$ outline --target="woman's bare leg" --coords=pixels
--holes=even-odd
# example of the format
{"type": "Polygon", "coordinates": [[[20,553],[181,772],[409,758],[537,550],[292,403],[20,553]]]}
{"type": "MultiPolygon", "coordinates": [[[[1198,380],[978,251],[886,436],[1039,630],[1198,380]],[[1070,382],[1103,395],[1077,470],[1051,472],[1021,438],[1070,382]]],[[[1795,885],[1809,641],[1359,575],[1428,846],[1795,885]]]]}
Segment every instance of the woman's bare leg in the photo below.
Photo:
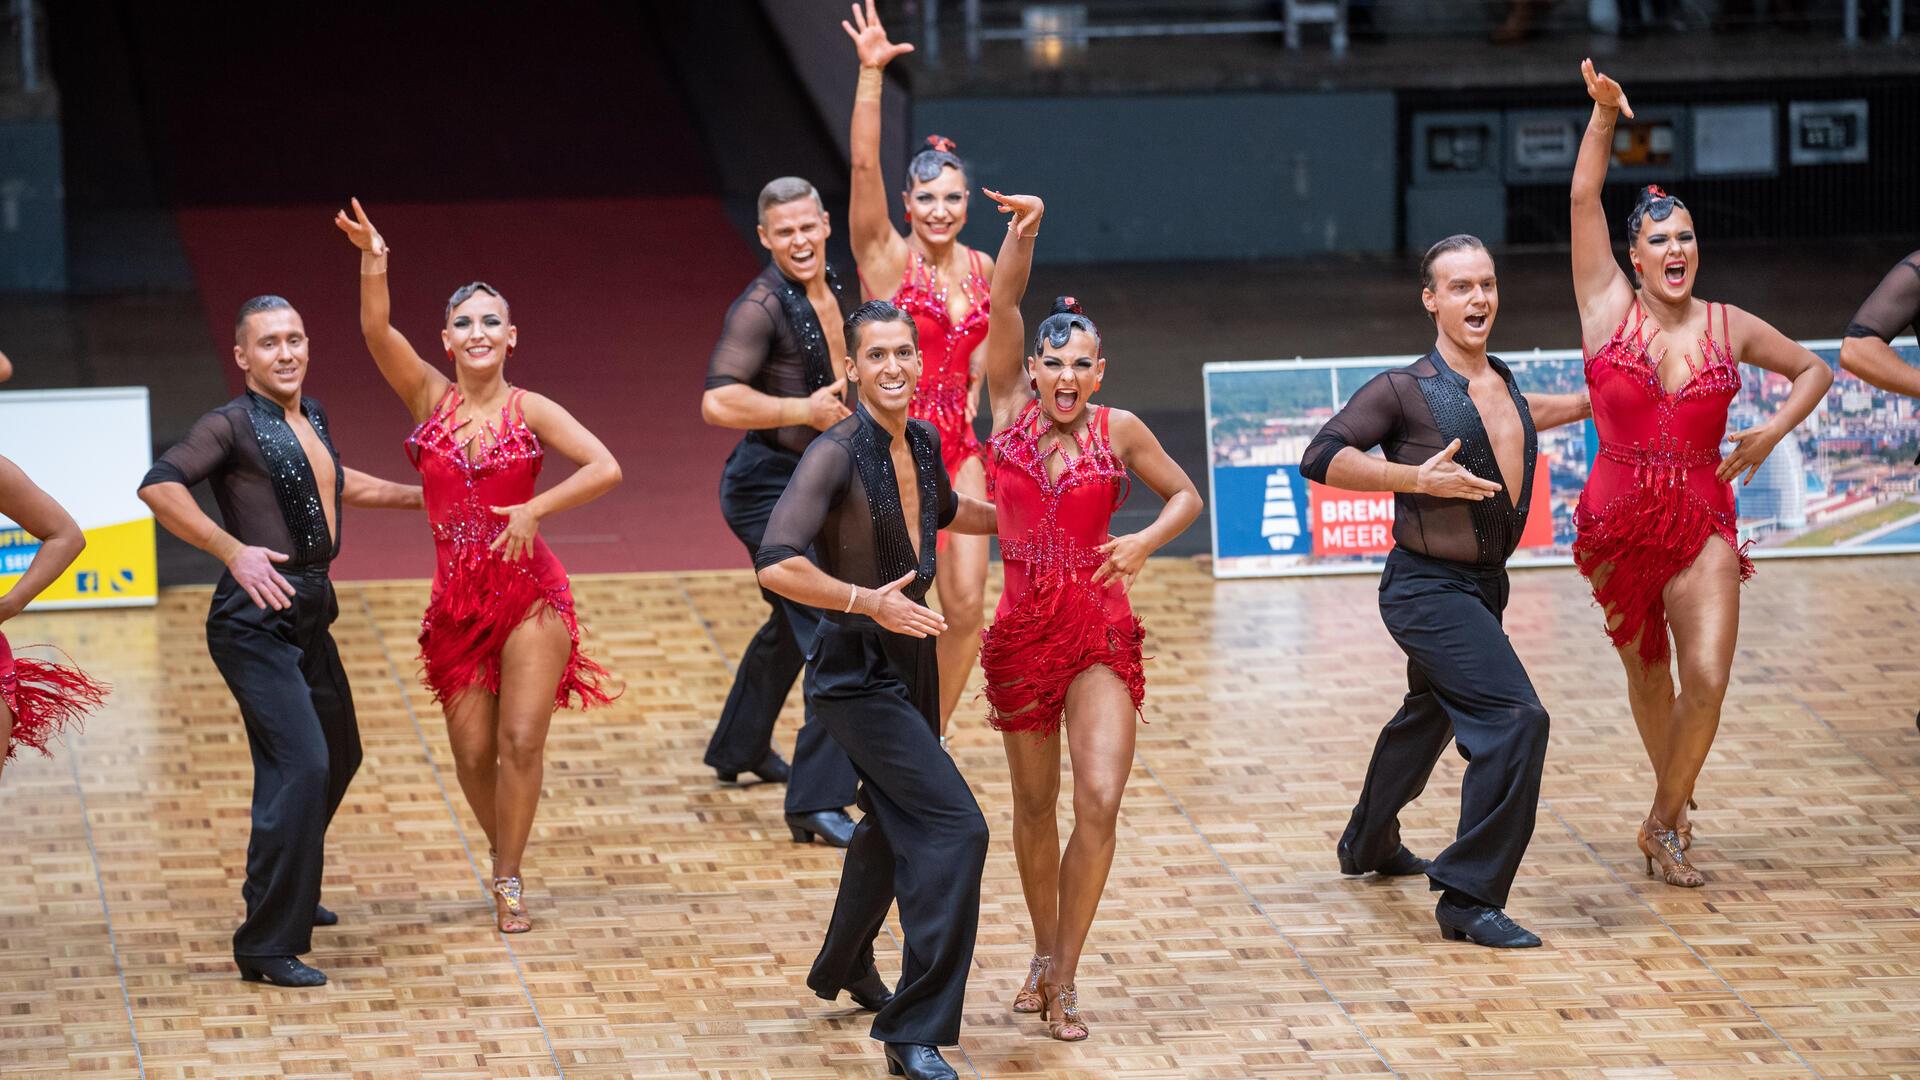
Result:
{"type": "MultiPolygon", "coordinates": [[[[1667,634],[1666,626],[1647,625],[1630,643],[1615,649],[1626,673],[1628,704],[1653,771],[1657,789],[1665,765],[1670,734],[1672,730],[1675,691],[1670,662],[1648,665],[1639,654],[1641,639],[1648,633],[1667,634]]],[[[1613,568],[1604,566],[1596,569],[1592,579],[1596,591],[1603,586],[1613,568]]],[[[1610,630],[1618,626],[1620,616],[1609,611],[1607,625],[1610,630]]],[[[1675,823],[1676,828],[1685,821],[1684,813],[1675,823]]]]}
{"type": "Polygon", "coordinates": [[[490,848],[497,848],[498,837],[495,804],[497,777],[497,697],[476,684],[442,707],[459,783],[469,805],[485,834],[490,848]]]}
{"type": "Polygon", "coordinates": [[[1137,719],[1135,707],[1126,685],[1107,667],[1095,667],[1079,675],[1068,690],[1065,728],[1072,765],[1075,822],[1060,865],[1059,921],[1047,982],[1057,985],[1072,985],[1088,931],[1095,916],[1114,857],[1117,815],[1133,761],[1137,719]]]}
{"type": "Polygon", "coordinates": [[[1057,807],[1061,776],[1060,733],[1043,739],[1031,732],[1002,732],[1009,767],[1014,813],[1013,840],[1016,860],[1033,930],[1035,956],[1050,956],[1054,947],[1058,923],[1060,852],[1057,807]]]}
{"type": "MultiPolygon", "coordinates": [[[[939,607],[948,627],[935,641],[940,682],[940,721],[942,734],[949,733],[949,724],[978,658],[984,619],[985,591],[989,558],[989,537],[948,533],[946,550],[940,559],[935,583],[939,607]]],[[[978,456],[966,460],[952,479],[954,491],[985,500],[984,466],[978,456]]]]}
{"type": "Polygon", "coordinates": [[[544,606],[514,629],[502,650],[498,734],[499,766],[496,794],[499,860],[493,872],[496,877],[518,876],[540,796],[544,769],[544,747],[554,709],[555,696],[572,649],[572,642],[561,616],[544,606]]]}
{"type": "Polygon", "coordinates": [[[1739,610],[1740,562],[1733,547],[1717,537],[1709,540],[1693,563],[1670,580],[1665,589],[1665,601],[1674,638],[1679,688],[1672,710],[1672,722],[1653,805],[1654,818],[1662,822],[1680,822],[1716,734],[1737,641],[1739,610]]]}

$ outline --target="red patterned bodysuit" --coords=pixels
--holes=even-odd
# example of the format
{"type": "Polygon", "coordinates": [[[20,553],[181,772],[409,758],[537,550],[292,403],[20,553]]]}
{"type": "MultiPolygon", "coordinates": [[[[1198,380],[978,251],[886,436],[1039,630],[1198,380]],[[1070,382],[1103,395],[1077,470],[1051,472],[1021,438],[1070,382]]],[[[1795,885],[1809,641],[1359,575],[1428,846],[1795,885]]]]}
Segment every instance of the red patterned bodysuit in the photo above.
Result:
{"type": "Polygon", "coordinates": [[[1,760],[12,760],[20,746],[27,746],[50,756],[48,744],[53,738],[77,730],[86,713],[102,704],[109,688],[76,667],[27,658],[16,659],[4,634],[0,634],[0,698],[12,716],[12,734],[1,760]]]}
{"type": "Polygon", "coordinates": [[[1601,447],[1576,509],[1575,561],[1591,582],[1597,569],[1611,568],[1594,592],[1597,603],[1620,621],[1608,632],[1616,648],[1624,648],[1639,636],[1639,654],[1646,663],[1665,663],[1670,652],[1662,591],[1669,580],[1692,563],[1707,542],[1717,535],[1736,548],[1742,581],[1753,574],[1753,566],[1737,536],[1733,486],[1717,477],[1729,406],[1742,386],[1737,366],[1727,347],[1724,305],[1709,305],[1707,335],[1700,343],[1701,362],[1675,392],[1664,389],[1656,360],[1641,335],[1646,319],[1637,300],[1611,339],[1585,360],[1585,373],[1601,447]],[[1714,307],[1718,308],[1723,341],[1713,338],[1714,307]]]}
{"type": "Polygon", "coordinates": [[[421,476],[425,504],[436,547],[436,578],[419,639],[425,681],[439,703],[447,704],[472,685],[499,693],[501,652],[512,631],[545,604],[563,621],[573,645],[555,695],[555,706],[565,708],[574,698],[584,708],[611,700],[599,684],[608,673],[584,654],[566,570],[538,536],[531,554],[511,563],[489,547],[508,522],[489,508],[523,504],[534,496],[544,448],[525,422],[521,402],[525,391],[513,390],[496,425],[475,420],[482,449],[470,458],[467,443],[449,429],[462,395],[451,385],[432,414],[406,439],[406,451],[421,476]]]}
{"type": "Polygon", "coordinates": [[[992,626],[983,635],[981,659],[992,726],[1001,731],[1029,731],[1050,737],[1061,725],[1068,687],[1080,673],[1098,664],[1110,668],[1128,688],[1136,711],[1144,701],[1143,628],[1119,582],[1094,585],[1089,577],[1106,559],[1097,549],[1108,540],[1111,517],[1125,499],[1129,483],[1126,469],[1113,450],[1108,432],[1109,409],[1096,407],[1075,455],[1063,462],[1057,479],[1048,479],[1047,459],[1065,451],[1057,444],[1043,455],[1038,444],[1050,423],[1036,402],[1029,404],[1018,421],[993,437],[987,456],[987,487],[996,506],[1006,582],[992,626]]]}
{"type": "Polygon", "coordinates": [[[969,272],[961,287],[970,304],[967,314],[956,324],[952,321],[948,290],[920,253],[911,251],[893,303],[913,318],[924,367],[909,407],[910,416],[930,421],[940,433],[943,461],[950,477],[956,476],[963,462],[982,453],[981,445],[967,417],[966,407],[971,380],[972,355],[988,334],[989,290],[978,251],[968,250],[969,272]]]}

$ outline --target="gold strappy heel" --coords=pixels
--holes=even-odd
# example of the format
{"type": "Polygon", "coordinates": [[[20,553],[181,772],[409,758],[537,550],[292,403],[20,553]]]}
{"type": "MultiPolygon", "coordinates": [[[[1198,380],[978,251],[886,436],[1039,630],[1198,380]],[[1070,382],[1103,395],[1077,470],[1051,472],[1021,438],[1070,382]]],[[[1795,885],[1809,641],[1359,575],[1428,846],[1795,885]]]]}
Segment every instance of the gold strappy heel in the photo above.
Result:
{"type": "Polygon", "coordinates": [[[1037,954],[1031,958],[1028,974],[1024,983],[1013,999],[1011,1010],[1016,1013],[1036,1013],[1042,1011],[1043,1001],[1041,990],[1042,978],[1050,963],[1050,957],[1037,954]]]}
{"type": "Polygon", "coordinates": [[[1088,1039],[1090,1032],[1077,1009],[1077,988],[1072,984],[1061,986],[1043,983],[1042,989],[1041,1018],[1047,1024],[1049,1037],[1060,1041],[1075,1042],[1088,1039]]]}
{"type": "Polygon", "coordinates": [[[1659,862],[1660,875],[1667,885],[1686,888],[1698,888],[1705,884],[1706,879],[1698,869],[1687,861],[1686,850],[1681,844],[1678,832],[1649,817],[1642,825],[1638,839],[1639,848],[1645,857],[1648,876],[1654,876],[1655,862],[1659,862]]]}
{"type": "Polygon", "coordinates": [[[495,900],[497,929],[502,933],[512,934],[528,932],[532,927],[523,902],[523,887],[521,877],[513,876],[493,878],[493,891],[495,900]]]}

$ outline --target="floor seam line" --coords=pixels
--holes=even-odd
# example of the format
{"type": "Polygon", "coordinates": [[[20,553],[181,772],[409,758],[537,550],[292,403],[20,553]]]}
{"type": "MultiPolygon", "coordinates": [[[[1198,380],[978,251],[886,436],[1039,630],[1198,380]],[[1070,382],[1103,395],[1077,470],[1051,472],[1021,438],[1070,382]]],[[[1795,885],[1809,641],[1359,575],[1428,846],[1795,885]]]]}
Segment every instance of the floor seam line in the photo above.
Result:
{"type": "MultiPolygon", "coordinates": [[[[413,727],[424,758],[441,796],[477,884],[491,897],[492,893],[479,869],[477,860],[447,789],[412,703],[408,685],[399,672],[364,590],[356,590],[362,613],[373,633],[390,676],[400,691],[401,703],[413,727]]],[[[564,1068],[540,1010],[525,980],[520,959],[508,936],[495,930],[513,967],[515,975],[559,1075],[564,1078],[564,1068]]]]}
{"type": "Polygon", "coordinates": [[[70,744],[65,753],[77,796],[81,805],[83,828],[92,862],[111,953],[125,1008],[140,1078],[145,1079],[144,1057],[138,1035],[136,1021],[132,1008],[124,969],[119,952],[97,847],[95,843],[87,800],[77,766],[78,748],[70,744]]]}

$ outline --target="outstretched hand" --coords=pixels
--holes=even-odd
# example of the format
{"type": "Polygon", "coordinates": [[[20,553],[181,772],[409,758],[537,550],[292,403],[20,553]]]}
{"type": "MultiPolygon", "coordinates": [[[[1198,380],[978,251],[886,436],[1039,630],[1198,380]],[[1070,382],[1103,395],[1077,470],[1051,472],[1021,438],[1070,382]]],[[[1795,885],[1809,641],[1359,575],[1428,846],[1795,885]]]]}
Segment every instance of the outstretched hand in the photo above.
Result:
{"type": "Polygon", "coordinates": [[[939,613],[914,602],[902,594],[901,590],[915,579],[918,571],[910,571],[901,577],[878,589],[872,591],[867,599],[873,608],[871,615],[875,622],[888,630],[917,638],[937,636],[946,629],[945,620],[939,613]]]}
{"type": "Polygon", "coordinates": [[[357,248],[374,256],[383,256],[389,251],[381,235],[372,225],[357,198],[351,200],[353,215],[351,219],[345,211],[337,211],[334,222],[339,229],[344,232],[357,248]]]}
{"type": "Polygon", "coordinates": [[[1036,235],[1045,211],[1044,203],[1038,196],[1026,195],[1008,195],[983,187],[983,192],[998,204],[999,213],[1013,215],[1010,227],[1021,237],[1031,237],[1036,235]]]}
{"type": "Polygon", "coordinates": [[[1590,58],[1582,60],[1581,71],[1590,97],[1600,105],[1619,109],[1627,118],[1632,118],[1634,113],[1621,86],[1613,79],[1596,71],[1592,62],[1590,58]]]}
{"type": "Polygon", "coordinates": [[[1475,475],[1452,459],[1463,444],[1456,437],[1441,451],[1419,466],[1417,488],[1420,494],[1446,498],[1456,498],[1477,501],[1489,498],[1501,491],[1501,485],[1475,475]]]}
{"type": "Polygon", "coordinates": [[[864,10],[859,2],[852,5],[853,22],[842,21],[843,28],[853,40],[862,67],[881,69],[898,56],[915,50],[911,43],[894,44],[890,41],[874,7],[874,0],[866,0],[864,10]]]}

